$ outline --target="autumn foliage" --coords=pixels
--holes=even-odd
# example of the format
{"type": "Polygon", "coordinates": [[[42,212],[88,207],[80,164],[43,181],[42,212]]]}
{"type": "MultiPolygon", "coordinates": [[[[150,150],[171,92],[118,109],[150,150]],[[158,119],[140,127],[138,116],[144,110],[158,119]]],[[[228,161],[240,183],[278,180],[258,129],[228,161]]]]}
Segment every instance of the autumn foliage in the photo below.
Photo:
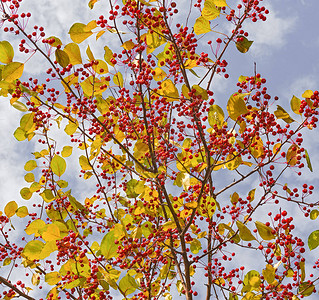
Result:
{"type": "MultiPolygon", "coordinates": [[[[233,61],[227,55],[229,47],[237,48],[244,56],[253,44],[243,24],[267,21],[268,10],[263,5],[263,1],[196,0],[185,16],[185,1],[147,0],[100,0],[109,6],[98,19],[85,24],[76,22],[69,30],[69,38],[64,41],[55,36],[47,36],[42,26],[27,26],[31,13],[20,11],[20,0],[1,0],[2,30],[7,33],[7,41],[0,41],[0,92],[11,105],[23,113],[14,137],[19,141],[34,141],[40,148],[24,166],[26,185],[19,191],[26,204],[20,207],[16,201],[7,202],[0,217],[0,298],[49,299],[219,299],[300,299],[315,293],[318,280],[317,262],[307,260],[307,253],[319,245],[319,231],[314,231],[309,237],[297,236],[295,219],[285,207],[299,207],[298,218],[316,219],[319,213],[317,200],[311,197],[314,187],[305,183],[299,187],[297,181],[285,183],[283,173],[297,176],[313,170],[308,153],[303,144],[302,132],[314,134],[318,119],[319,92],[308,90],[298,97],[293,95],[289,108],[267,92],[266,79],[256,72],[241,76],[231,92],[225,90],[224,99],[214,99],[216,77],[228,78],[227,66],[233,61]],[[29,78],[23,73],[25,64],[31,63],[37,56],[46,60],[41,76],[29,78]],[[67,172],[72,166],[71,159],[80,167],[77,181],[67,172]],[[25,54],[25,63],[16,61],[13,54],[19,51],[25,54]],[[21,40],[18,48],[14,50],[9,40],[17,37],[21,40]],[[76,193],[79,179],[86,193],[76,193]],[[17,230],[20,238],[12,240],[9,233],[17,230]]],[[[89,0],[89,9],[96,9],[98,0],[89,0]]]]}

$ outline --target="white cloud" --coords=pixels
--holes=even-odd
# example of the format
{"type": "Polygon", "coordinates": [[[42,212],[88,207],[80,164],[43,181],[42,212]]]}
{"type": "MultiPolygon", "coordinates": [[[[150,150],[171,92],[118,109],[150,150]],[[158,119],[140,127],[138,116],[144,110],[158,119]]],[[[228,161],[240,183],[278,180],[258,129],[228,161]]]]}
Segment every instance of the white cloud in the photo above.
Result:
{"type": "Polygon", "coordinates": [[[259,23],[249,23],[245,26],[245,30],[249,31],[249,39],[254,41],[253,47],[250,48],[250,53],[255,56],[259,56],[270,55],[273,50],[277,50],[281,48],[285,45],[288,40],[288,36],[294,29],[297,21],[297,17],[286,16],[282,16],[276,11],[275,7],[271,6],[268,3],[267,6],[270,12],[267,16],[267,21],[265,22],[259,21],[259,23]]]}
{"type": "Polygon", "coordinates": [[[313,75],[309,75],[301,77],[295,79],[291,84],[289,87],[290,94],[293,94],[298,97],[301,97],[305,90],[312,89],[314,90],[318,89],[318,82],[317,78],[313,75]]]}

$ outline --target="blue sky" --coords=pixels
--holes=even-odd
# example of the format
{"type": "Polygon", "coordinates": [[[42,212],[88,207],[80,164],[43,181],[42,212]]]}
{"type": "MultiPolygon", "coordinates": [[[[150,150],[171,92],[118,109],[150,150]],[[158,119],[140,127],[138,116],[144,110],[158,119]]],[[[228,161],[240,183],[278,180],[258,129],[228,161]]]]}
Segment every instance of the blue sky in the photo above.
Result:
{"type": "MultiPolygon", "coordinates": [[[[319,36],[317,28],[317,17],[319,9],[319,0],[263,0],[264,4],[270,11],[267,22],[259,22],[245,27],[250,34],[249,39],[255,42],[248,53],[242,55],[233,46],[226,56],[230,66],[228,71],[231,77],[228,81],[222,78],[217,80],[215,90],[216,98],[226,102],[231,94],[236,91],[235,83],[240,75],[252,75],[255,61],[257,65],[257,71],[267,79],[267,87],[273,96],[277,95],[280,99],[278,103],[289,110],[289,101],[294,94],[299,98],[306,89],[319,90],[319,36]]],[[[23,178],[25,174],[23,167],[25,162],[32,158],[31,152],[38,146],[31,143],[17,142],[13,136],[14,130],[18,127],[21,114],[9,105],[8,99],[0,98],[0,138],[1,142],[0,153],[0,211],[4,206],[6,202],[14,200],[26,206],[26,201],[20,198],[20,189],[26,185],[23,178]]],[[[94,10],[90,11],[87,6],[88,1],[80,0],[24,0],[23,9],[31,12],[33,16],[30,23],[44,26],[48,35],[54,35],[60,37],[64,40],[68,38],[66,33],[72,24],[76,22],[87,22],[99,16],[105,7],[102,2],[97,3],[94,10]]],[[[319,154],[318,129],[304,133],[305,145],[310,155],[314,171],[313,174],[306,170],[301,180],[319,187],[319,154]]],[[[39,76],[43,69],[42,60],[33,59],[27,64],[26,69],[28,76],[39,76]]],[[[6,34],[0,31],[0,40],[8,40],[17,46],[17,40],[12,40],[14,36],[6,34]]],[[[78,168],[75,161],[69,172],[77,173],[78,168]]],[[[316,229],[317,222],[313,221],[314,228],[306,228],[305,233],[316,229]]],[[[96,55],[102,55],[102,51],[96,48],[96,55]]],[[[16,58],[18,61],[21,56],[17,52],[16,58]]],[[[237,2],[233,0],[228,0],[229,4],[237,2]]],[[[99,42],[110,43],[109,39],[99,42]]],[[[318,191],[313,195],[318,198],[318,191]]],[[[310,253],[314,258],[317,253],[310,253]]],[[[300,177],[293,180],[301,181],[300,177]]],[[[287,181],[291,179],[287,176],[287,181]]]]}

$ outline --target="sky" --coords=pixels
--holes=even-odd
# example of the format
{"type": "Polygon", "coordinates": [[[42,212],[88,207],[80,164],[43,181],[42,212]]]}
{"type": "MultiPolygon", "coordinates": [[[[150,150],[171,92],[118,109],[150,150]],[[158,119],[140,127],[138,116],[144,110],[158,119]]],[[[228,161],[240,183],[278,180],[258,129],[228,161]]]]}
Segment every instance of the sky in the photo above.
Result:
{"type": "MultiPolygon", "coordinates": [[[[293,95],[300,97],[306,89],[319,90],[319,57],[318,53],[319,41],[319,36],[317,28],[317,16],[319,9],[319,0],[263,0],[264,4],[270,11],[267,22],[262,22],[244,27],[250,33],[249,39],[255,41],[247,54],[241,54],[233,46],[226,56],[228,58],[230,79],[226,80],[222,78],[218,79],[215,84],[215,99],[226,102],[229,96],[236,90],[235,83],[240,75],[253,75],[254,65],[256,61],[258,72],[267,79],[267,87],[273,96],[277,95],[280,99],[278,103],[289,110],[289,102],[293,95]]],[[[34,152],[38,145],[25,142],[17,142],[12,134],[19,125],[21,113],[10,106],[8,99],[0,97],[0,104],[0,198],[0,211],[6,203],[13,200],[22,205],[31,205],[22,199],[19,192],[26,184],[23,178],[26,173],[23,168],[25,162],[33,157],[30,152],[34,152]]],[[[105,7],[102,1],[97,3],[95,9],[90,11],[87,5],[88,1],[80,0],[23,0],[23,10],[32,12],[31,25],[36,24],[40,26],[44,26],[48,36],[53,35],[60,37],[64,40],[68,39],[67,32],[73,23],[78,22],[85,23],[99,16],[105,7]]],[[[303,176],[293,180],[300,181],[319,186],[319,140],[318,129],[304,133],[305,146],[310,156],[314,172],[305,170],[303,176]]],[[[43,61],[33,59],[26,66],[27,76],[39,76],[43,68],[43,61]]],[[[8,40],[17,46],[17,41],[12,39],[12,35],[4,34],[0,31],[0,40],[8,40]]],[[[303,235],[315,230],[318,222],[312,221],[312,226],[305,228],[303,235]]],[[[76,175],[79,169],[75,160],[68,171],[76,175]]],[[[98,43],[113,43],[106,35],[98,43]]],[[[92,51],[101,56],[103,52],[97,47],[92,51]]],[[[84,188],[77,184],[78,192],[84,192],[84,188]]],[[[318,253],[318,248],[310,254],[314,258],[318,253]]],[[[235,3],[235,0],[228,0],[227,3],[235,3]]],[[[15,58],[19,60],[20,56],[17,52],[15,58]]],[[[318,192],[315,192],[314,197],[318,197],[318,192]]],[[[287,176],[287,181],[292,179],[287,176]]]]}

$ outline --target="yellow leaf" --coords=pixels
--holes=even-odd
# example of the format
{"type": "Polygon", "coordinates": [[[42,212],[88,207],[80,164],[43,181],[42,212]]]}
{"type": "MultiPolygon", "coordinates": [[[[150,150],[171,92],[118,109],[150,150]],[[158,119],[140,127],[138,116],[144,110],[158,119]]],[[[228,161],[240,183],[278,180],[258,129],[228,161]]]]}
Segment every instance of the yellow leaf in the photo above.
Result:
{"type": "Polygon", "coordinates": [[[76,131],[78,127],[77,120],[76,123],[74,122],[69,121],[69,122],[68,126],[67,124],[64,130],[68,135],[73,135],[76,131]]]}
{"type": "Polygon", "coordinates": [[[78,44],[82,42],[93,34],[93,33],[89,28],[88,30],[87,25],[80,23],[74,23],[71,27],[69,31],[70,36],[73,42],[74,42],[78,44]]]}
{"type": "Polygon", "coordinates": [[[312,94],[313,96],[313,91],[311,90],[306,90],[302,95],[303,98],[311,98],[312,94]]]}
{"type": "Polygon", "coordinates": [[[57,37],[55,36],[51,36],[46,39],[50,40],[54,40],[55,41],[51,44],[50,42],[50,46],[55,47],[59,46],[57,45],[62,45],[62,41],[57,37]]]}
{"type": "Polygon", "coordinates": [[[18,208],[18,206],[16,202],[15,201],[11,201],[7,203],[4,209],[4,211],[5,215],[9,218],[13,216],[16,212],[16,211],[18,208]]]}
{"type": "Polygon", "coordinates": [[[215,5],[215,6],[220,7],[224,7],[228,6],[226,2],[226,0],[213,0],[213,1],[215,5]]]}
{"type": "Polygon", "coordinates": [[[0,44],[0,62],[5,63],[3,64],[7,64],[11,62],[12,62],[13,56],[14,56],[14,52],[13,48],[9,42],[7,41],[1,41],[0,44]]]}
{"type": "Polygon", "coordinates": [[[63,175],[66,169],[66,163],[64,159],[60,156],[59,155],[55,155],[52,159],[50,165],[51,168],[53,173],[59,177],[63,175]]]}
{"type": "Polygon", "coordinates": [[[82,154],[79,158],[79,162],[82,169],[83,170],[92,170],[92,168],[87,158],[88,157],[86,157],[83,155],[82,154]]]}
{"type": "Polygon", "coordinates": [[[127,41],[122,44],[122,47],[126,50],[130,50],[134,48],[135,44],[130,40],[127,41]]]}
{"type": "Polygon", "coordinates": [[[202,14],[202,18],[203,17],[207,20],[213,20],[219,16],[220,12],[216,7],[214,1],[215,0],[205,0],[204,7],[201,14],[202,14]]]}
{"type": "Polygon", "coordinates": [[[45,276],[45,282],[49,284],[50,285],[55,285],[60,281],[61,277],[60,273],[58,272],[49,272],[51,273],[46,273],[45,276]]]}
{"type": "Polygon", "coordinates": [[[243,99],[246,94],[233,94],[230,98],[227,105],[227,110],[229,114],[229,116],[232,120],[236,121],[239,116],[248,112],[244,99],[243,99]]]}
{"type": "Polygon", "coordinates": [[[108,64],[112,66],[114,65],[111,61],[111,60],[113,57],[113,53],[111,49],[107,46],[105,46],[104,49],[105,53],[104,54],[104,59],[108,64]]]}
{"type": "Polygon", "coordinates": [[[277,119],[282,119],[287,123],[289,124],[290,123],[294,122],[294,118],[293,120],[288,113],[279,105],[277,105],[277,108],[275,112],[274,113],[277,119]]]}
{"type": "Polygon", "coordinates": [[[70,61],[68,54],[65,51],[58,49],[57,48],[55,52],[56,60],[59,64],[61,66],[64,68],[67,67],[70,61]]]}
{"type": "Polygon", "coordinates": [[[25,181],[28,182],[32,182],[36,179],[35,178],[33,173],[27,173],[24,177],[25,181]]]}
{"type": "Polygon", "coordinates": [[[195,201],[191,201],[193,202],[186,203],[185,206],[186,207],[190,209],[196,208],[198,205],[199,204],[195,201]]]}
{"type": "Polygon", "coordinates": [[[29,188],[25,187],[24,189],[23,187],[20,191],[20,194],[23,199],[28,200],[32,197],[32,193],[29,188]]]}
{"type": "Polygon", "coordinates": [[[82,60],[79,46],[75,43],[70,43],[65,46],[64,51],[68,54],[70,62],[69,63],[73,65],[82,64],[82,60]]]}
{"type": "Polygon", "coordinates": [[[164,80],[167,75],[163,70],[158,67],[157,66],[154,70],[153,76],[154,80],[159,81],[164,80]]]}
{"type": "Polygon", "coordinates": [[[106,32],[102,30],[103,31],[99,31],[96,36],[96,40],[97,40],[106,32]]]}
{"type": "Polygon", "coordinates": [[[103,74],[108,73],[108,67],[106,63],[107,62],[105,62],[101,60],[96,60],[97,62],[97,64],[93,64],[92,68],[93,68],[94,71],[98,74],[103,74]]]}
{"type": "Polygon", "coordinates": [[[93,54],[91,50],[89,44],[86,51],[86,53],[90,61],[94,61],[95,59],[93,54]]]}
{"type": "Polygon", "coordinates": [[[49,241],[55,241],[61,239],[60,230],[58,226],[54,224],[48,224],[42,232],[42,230],[40,231],[43,239],[48,242],[49,241]]]}
{"type": "Polygon", "coordinates": [[[21,218],[23,218],[29,215],[28,208],[25,206],[21,206],[23,207],[19,207],[16,212],[16,215],[21,218]]]}
{"type": "Polygon", "coordinates": [[[93,20],[89,22],[84,29],[85,31],[89,31],[96,28],[97,26],[96,20],[93,20]]]}
{"type": "Polygon", "coordinates": [[[94,6],[96,2],[100,1],[98,0],[90,0],[88,4],[89,8],[92,9],[93,9],[94,6]]]}
{"type": "Polygon", "coordinates": [[[4,67],[2,70],[2,80],[9,82],[11,82],[21,77],[23,73],[24,68],[24,64],[19,62],[11,62],[4,66],[4,67]]]}
{"type": "Polygon", "coordinates": [[[196,35],[198,35],[206,33],[211,31],[210,22],[202,16],[200,16],[200,17],[196,19],[194,26],[194,31],[196,35]]]}
{"type": "Polygon", "coordinates": [[[179,98],[179,93],[177,89],[175,84],[169,78],[161,83],[161,90],[158,92],[162,95],[169,97],[171,101],[178,100],[179,98]]]}
{"type": "Polygon", "coordinates": [[[299,149],[300,148],[296,145],[291,145],[288,150],[286,154],[286,158],[287,162],[290,166],[295,166],[298,160],[297,159],[298,154],[297,152],[299,149]]]}
{"type": "Polygon", "coordinates": [[[295,96],[293,96],[290,102],[291,108],[292,109],[294,113],[301,115],[300,111],[299,113],[301,102],[301,100],[295,96]]]}
{"type": "Polygon", "coordinates": [[[62,151],[61,153],[62,157],[69,157],[72,153],[73,147],[69,146],[64,146],[62,151]]]}
{"type": "Polygon", "coordinates": [[[121,73],[119,72],[115,74],[113,78],[114,83],[120,87],[124,86],[123,85],[123,77],[121,73]]]}
{"type": "Polygon", "coordinates": [[[37,166],[37,164],[35,160],[30,160],[27,162],[26,163],[24,167],[25,171],[30,171],[34,170],[37,166]]]}
{"type": "Polygon", "coordinates": [[[39,234],[39,230],[40,230],[46,226],[45,222],[44,221],[40,219],[37,219],[33,221],[26,227],[25,231],[28,235],[35,234],[36,238],[37,237],[41,234],[39,234]]]}

